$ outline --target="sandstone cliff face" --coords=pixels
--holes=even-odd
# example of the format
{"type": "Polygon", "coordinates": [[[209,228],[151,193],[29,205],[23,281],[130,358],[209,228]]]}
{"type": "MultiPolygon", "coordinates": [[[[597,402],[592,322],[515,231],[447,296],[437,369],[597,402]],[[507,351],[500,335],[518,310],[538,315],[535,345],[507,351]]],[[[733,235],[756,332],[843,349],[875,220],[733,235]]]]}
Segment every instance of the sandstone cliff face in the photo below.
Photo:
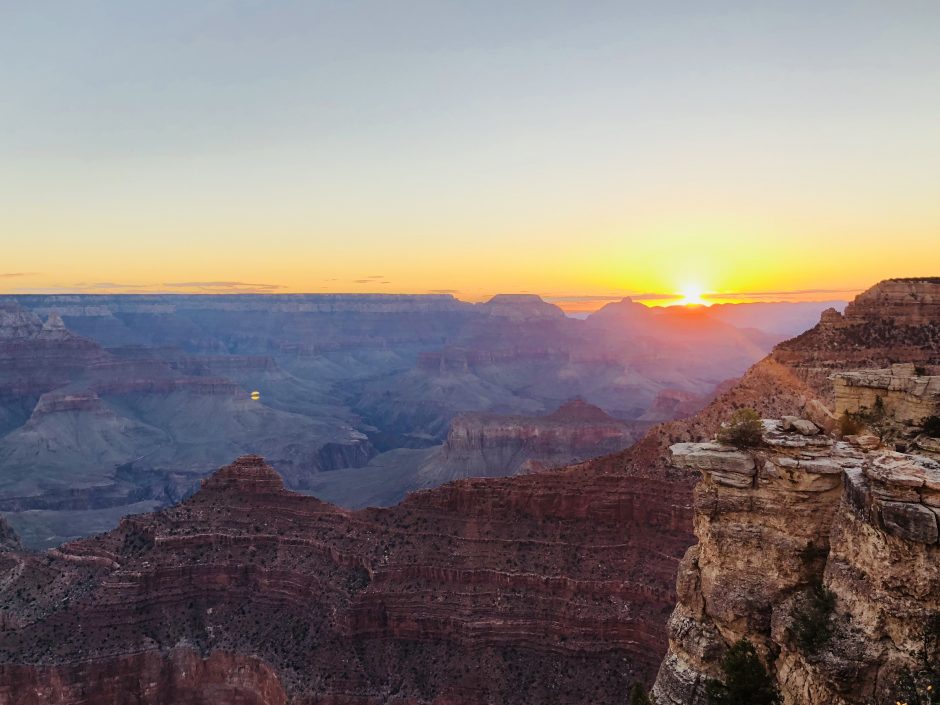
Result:
{"type": "Polygon", "coordinates": [[[677,585],[679,603],[670,621],[670,650],[662,665],[653,691],[659,702],[674,705],[704,704],[706,679],[720,677],[719,662],[727,646],[744,637],[756,645],[778,680],[786,705],[857,705],[896,701],[898,676],[905,667],[916,671],[924,625],[940,608],[940,548],[937,529],[940,516],[940,465],[930,459],[883,450],[864,451],[860,447],[825,437],[783,431],[780,422],[768,422],[764,448],[744,452],[714,443],[680,444],[672,447],[674,461],[703,475],[695,491],[695,531],[700,542],[688,551],[680,567],[677,585]],[[834,593],[833,635],[816,651],[801,644],[795,633],[795,614],[814,578],[834,593]]]}
{"type": "Polygon", "coordinates": [[[869,412],[881,405],[884,412],[900,424],[912,427],[919,427],[926,418],[940,414],[940,376],[918,374],[914,364],[898,364],[889,369],[849,371],[833,375],[836,415],[846,412],[853,414],[869,412]]]}

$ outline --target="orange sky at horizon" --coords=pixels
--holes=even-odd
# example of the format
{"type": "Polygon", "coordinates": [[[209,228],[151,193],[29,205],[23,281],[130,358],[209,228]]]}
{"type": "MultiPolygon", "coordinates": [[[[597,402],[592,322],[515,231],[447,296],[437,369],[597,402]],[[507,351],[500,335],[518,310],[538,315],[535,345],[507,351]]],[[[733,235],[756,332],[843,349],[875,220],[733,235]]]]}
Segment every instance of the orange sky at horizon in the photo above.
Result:
{"type": "Polygon", "coordinates": [[[651,307],[686,305],[707,307],[716,304],[835,301],[848,301],[867,287],[859,288],[714,292],[694,286],[683,285],[676,291],[646,291],[635,289],[621,289],[602,293],[554,292],[496,290],[467,293],[452,289],[404,290],[393,287],[381,275],[369,275],[345,288],[340,283],[334,288],[323,286],[318,290],[290,287],[285,285],[245,282],[234,280],[190,281],[147,284],[134,284],[111,282],[80,282],[74,285],[27,285],[42,278],[38,273],[0,273],[0,294],[188,294],[211,295],[244,294],[311,294],[324,293],[377,294],[447,294],[464,301],[481,302],[501,293],[534,294],[572,314],[590,313],[609,303],[628,297],[638,303],[651,307]]]}
{"type": "Polygon", "coordinates": [[[695,289],[705,301],[846,300],[885,278],[940,275],[940,206],[936,186],[940,149],[937,41],[940,4],[898,8],[848,2],[765,5],[736,0],[718,10],[702,3],[534,2],[205,3],[176,0],[150,4],[106,1],[58,4],[55,14],[37,3],[12,3],[0,23],[0,44],[9,59],[0,68],[0,293],[79,292],[448,293],[475,302],[499,293],[536,293],[575,312],[632,294],[648,306],[674,303],[695,289]]]}

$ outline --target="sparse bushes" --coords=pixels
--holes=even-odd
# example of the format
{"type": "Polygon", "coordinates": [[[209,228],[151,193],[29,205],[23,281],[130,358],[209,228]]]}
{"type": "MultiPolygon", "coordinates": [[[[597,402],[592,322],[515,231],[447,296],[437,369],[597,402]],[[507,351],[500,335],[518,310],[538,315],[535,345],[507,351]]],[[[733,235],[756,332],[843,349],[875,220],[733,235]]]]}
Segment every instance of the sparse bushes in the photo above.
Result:
{"type": "Polygon", "coordinates": [[[857,416],[883,443],[892,440],[897,434],[897,428],[895,423],[891,417],[886,411],[883,399],[880,395],[875,398],[874,407],[870,410],[864,408],[859,412],[857,416]]]}
{"type": "Polygon", "coordinates": [[[754,646],[745,638],[734,644],[725,655],[721,663],[723,680],[711,680],[707,683],[706,690],[709,705],[780,705],[781,698],[777,685],[761,661],[754,646]]]}
{"type": "Polygon", "coordinates": [[[630,705],[656,705],[656,703],[646,691],[642,683],[634,683],[630,688],[630,705]]]}
{"type": "Polygon", "coordinates": [[[743,408],[735,411],[728,422],[722,426],[717,435],[718,441],[740,448],[756,447],[762,444],[762,436],[763,428],[760,416],[753,409],[743,408]]]}
{"type": "Polygon", "coordinates": [[[896,438],[898,434],[898,425],[890,414],[886,410],[883,398],[879,395],[875,397],[873,408],[861,407],[856,413],[844,412],[840,420],[840,430],[843,436],[848,435],[855,435],[867,429],[884,443],[888,442],[896,438]]]}
{"type": "Polygon", "coordinates": [[[858,435],[864,429],[864,425],[853,415],[846,411],[845,410],[839,419],[839,429],[842,437],[850,435],[858,435]]]}
{"type": "Polygon", "coordinates": [[[906,705],[940,705],[940,613],[935,613],[928,617],[921,633],[921,647],[918,654],[918,663],[915,669],[904,669],[896,680],[892,701],[906,703],[906,705]]]}
{"type": "Polygon", "coordinates": [[[800,559],[806,569],[811,570],[816,562],[827,557],[829,552],[828,548],[824,546],[817,546],[813,541],[809,541],[804,549],[800,550],[800,559]]]}
{"type": "Polygon", "coordinates": [[[824,585],[819,577],[814,577],[811,581],[808,593],[794,610],[792,628],[798,647],[804,654],[811,655],[816,653],[831,637],[833,632],[832,615],[835,605],[835,594],[824,585]]]}
{"type": "Polygon", "coordinates": [[[923,424],[923,433],[934,438],[940,438],[940,416],[933,415],[924,419],[923,424]]]}
{"type": "Polygon", "coordinates": [[[629,705],[656,705],[654,700],[647,692],[641,683],[634,683],[630,689],[629,698],[629,705]]]}

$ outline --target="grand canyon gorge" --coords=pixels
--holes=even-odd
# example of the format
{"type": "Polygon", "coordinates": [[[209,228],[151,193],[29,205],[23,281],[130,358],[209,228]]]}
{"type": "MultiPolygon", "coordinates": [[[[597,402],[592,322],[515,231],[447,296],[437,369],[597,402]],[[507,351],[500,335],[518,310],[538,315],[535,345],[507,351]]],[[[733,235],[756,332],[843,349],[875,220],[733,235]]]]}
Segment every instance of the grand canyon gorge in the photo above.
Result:
{"type": "Polygon", "coordinates": [[[0,0],[0,705],[940,705],[940,129],[940,2],[821,2],[313,0],[0,0]]]}
{"type": "MultiPolygon", "coordinates": [[[[289,703],[619,703],[636,682],[650,687],[658,703],[706,703],[705,684],[720,675],[721,655],[741,637],[755,643],[788,703],[867,703],[890,697],[903,669],[916,666],[919,629],[940,609],[937,536],[940,446],[922,426],[940,405],[940,279],[883,281],[839,311],[827,307],[816,326],[777,345],[736,380],[718,385],[711,397],[655,377],[645,351],[668,342],[669,323],[641,310],[639,352],[621,348],[619,377],[645,380],[629,414],[576,399],[543,414],[568,392],[604,403],[577,374],[566,374],[562,393],[547,383],[564,368],[593,378],[615,366],[612,355],[574,362],[578,348],[563,350],[565,318],[533,299],[502,302],[500,314],[468,308],[463,322],[446,299],[417,314],[414,301],[355,301],[357,317],[379,305],[408,316],[415,334],[396,345],[346,323],[298,353],[305,311],[270,326],[293,337],[262,345],[236,323],[254,303],[207,302],[225,335],[195,337],[177,308],[145,302],[30,299],[5,303],[4,354],[21,383],[6,388],[5,478],[23,478],[6,493],[0,645],[0,699],[12,703],[192,702],[289,703]],[[421,402],[423,447],[401,430],[408,411],[405,393],[379,408],[401,410],[397,417],[362,412],[376,407],[364,358],[410,347],[413,363],[379,370],[382,379],[410,378],[410,399],[449,380],[514,401],[515,415],[458,411],[459,393],[421,402]],[[337,369],[347,325],[354,329],[360,359],[348,363],[362,396],[346,403],[324,384],[318,408],[299,406],[305,369],[337,369]],[[792,621],[814,580],[835,594],[834,633],[816,652],[800,649],[792,621]],[[364,493],[391,498],[405,482],[410,494],[390,506],[341,507],[315,496],[318,476],[351,478],[323,486],[349,495],[362,472],[364,493]],[[765,418],[762,443],[742,450],[713,440],[722,423],[745,406],[765,418]],[[50,524],[81,533],[88,515],[109,516],[105,509],[128,514],[105,532],[48,547],[33,527],[50,524]],[[445,321],[455,318],[473,331],[474,348],[434,340],[438,350],[419,349],[439,323],[442,302],[445,321]],[[198,446],[159,451],[161,435],[209,422],[220,432],[198,446]],[[889,444],[882,419],[872,428],[842,429],[839,415],[873,407],[875,397],[897,430],[889,444]],[[521,358],[543,373],[539,397],[527,377],[524,395],[496,385],[521,358]],[[504,319],[525,310],[528,350],[499,348],[504,319]],[[161,407],[180,393],[205,416],[159,426],[161,407]],[[644,422],[642,417],[690,408],[703,407],[683,418],[644,422]],[[151,443],[165,459],[140,464],[138,443],[151,443]],[[151,316],[120,315],[105,306],[147,306],[151,316]],[[27,444],[24,435],[43,433],[56,415],[55,434],[27,444]],[[204,468],[215,453],[232,455],[219,469],[204,468]],[[224,436],[230,422],[257,434],[224,436]],[[287,424],[277,446],[263,432],[287,424]],[[303,423],[335,435],[305,435],[303,423]],[[255,402],[248,389],[271,388],[255,402]],[[647,373],[627,373],[634,359],[647,373]]],[[[730,330],[701,312],[696,326],[702,347],[730,330]]],[[[609,328],[589,320],[571,322],[598,335],[609,328]]],[[[738,347],[757,332],[735,333],[738,347]]]]}
{"type": "Polygon", "coordinates": [[[195,490],[201,478],[244,452],[263,455],[292,487],[350,507],[395,504],[409,491],[468,476],[507,475],[568,464],[628,448],[653,423],[703,407],[717,385],[740,374],[782,338],[781,324],[794,334],[793,314],[815,318],[828,304],[779,304],[761,316],[770,330],[732,324],[721,311],[654,309],[626,300],[609,304],[581,321],[535,296],[501,296],[473,305],[449,296],[12,296],[0,299],[0,509],[30,547],[42,547],[112,526],[119,517],[176,502],[195,490]]]}

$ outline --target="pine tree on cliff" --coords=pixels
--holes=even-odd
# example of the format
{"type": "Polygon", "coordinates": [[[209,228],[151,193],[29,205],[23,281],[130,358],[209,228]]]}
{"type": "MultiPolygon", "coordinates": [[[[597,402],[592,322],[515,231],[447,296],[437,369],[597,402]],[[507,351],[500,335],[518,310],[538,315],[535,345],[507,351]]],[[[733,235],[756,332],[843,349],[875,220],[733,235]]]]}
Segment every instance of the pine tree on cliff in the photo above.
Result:
{"type": "Polygon", "coordinates": [[[753,645],[746,639],[741,639],[730,648],[722,660],[721,667],[724,676],[722,681],[712,680],[707,683],[707,693],[709,705],[780,705],[781,696],[774,680],[767,671],[760,659],[753,645]]]}
{"type": "Polygon", "coordinates": [[[647,693],[642,684],[638,683],[634,683],[630,690],[629,699],[629,705],[655,705],[655,703],[647,693]]]}

